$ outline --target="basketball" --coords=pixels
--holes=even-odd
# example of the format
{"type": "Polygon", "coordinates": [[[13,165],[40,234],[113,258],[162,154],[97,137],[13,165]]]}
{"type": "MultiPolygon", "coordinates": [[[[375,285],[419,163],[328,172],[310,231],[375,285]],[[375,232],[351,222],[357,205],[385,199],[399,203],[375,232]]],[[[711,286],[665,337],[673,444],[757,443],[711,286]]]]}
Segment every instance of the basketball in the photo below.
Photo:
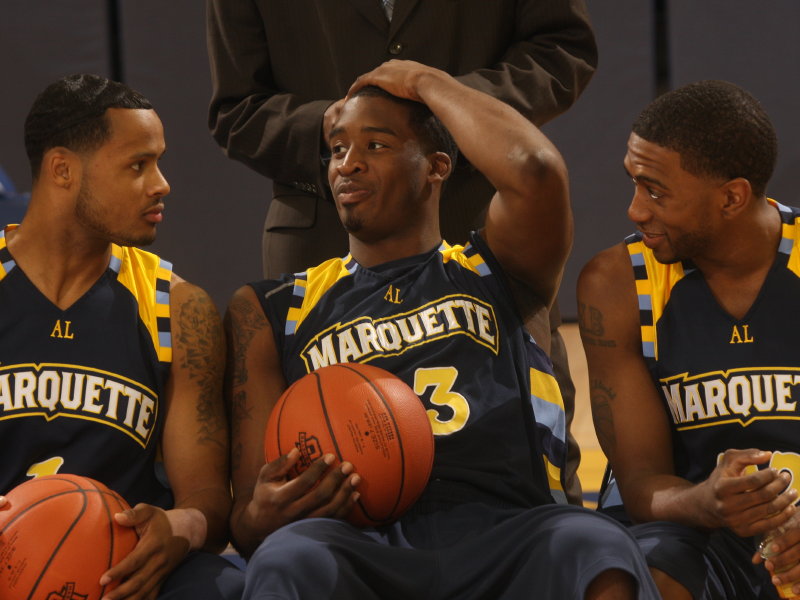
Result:
{"type": "Polygon", "coordinates": [[[321,368],[296,381],[283,393],[270,415],[265,436],[265,455],[268,462],[276,459],[295,447],[302,453],[292,476],[297,475],[326,453],[334,454],[338,462],[351,461],[362,480],[358,487],[360,497],[347,519],[359,527],[384,524],[396,520],[417,500],[427,484],[433,463],[434,445],[431,427],[425,408],[413,390],[395,375],[374,366],[355,363],[342,363],[321,368]]]}
{"type": "Polygon", "coordinates": [[[130,507],[124,499],[101,483],[85,477],[64,474],[40,477],[24,482],[6,494],[7,502],[0,510],[0,598],[20,600],[100,600],[105,593],[116,587],[117,581],[105,587],[99,585],[100,576],[127,555],[139,540],[134,530],[117,524],[112,515],[130,507]]]}

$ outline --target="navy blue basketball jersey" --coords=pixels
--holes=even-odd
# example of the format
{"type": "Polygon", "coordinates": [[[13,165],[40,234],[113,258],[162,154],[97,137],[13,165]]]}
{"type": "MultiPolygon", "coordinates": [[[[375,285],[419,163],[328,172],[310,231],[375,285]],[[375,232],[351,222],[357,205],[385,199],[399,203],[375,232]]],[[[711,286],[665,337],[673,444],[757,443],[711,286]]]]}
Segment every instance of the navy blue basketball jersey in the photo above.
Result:
{"type": "Polygon", "coordinates": [[[633,266],[640,311],[643,352],[671,422],[676,474],[696,483],[708,477],[724,451],[730,448],[756,448],[773,451],[772,467],[789,470],[800,478],[800,342],[800,229],[798,225],[800,210],[783,206],[771,201],[782,217],[782,236],[774,262],[753,305],[742,319],[735,319],[718,304],[700,271],[690,263],[660,264],[642,242],[639,233],[626,239],[633,266]]]}
{"type": "Polygon", "coordinates": [[[169,508],[172,494],[159,482],[154,468],[165,412],[163,396],[171,362],[169,303],[170,264],[143,250],[113,245],[109,267],[95,284],[69,308],[62,310],[47,299],[16,264],[6,245],[5,232],[0,231],[0,454],[4,457],[0,471],[0,494],[32,477],[62,472],[95,478],[121,494],[130,503],[147,502],[169,508]]]}
{"type": "Polygon", "coordinates": [[[349,256],[333,259],[307,271],[277,280],[252,284],[272,325],[288,384],[314,370],[330,364],[348,362],[369,363],[394,373],[406,382],[424,402],[434,431],[436,451],[432,476],[446,489],[450,484],[468,499],[470,490],[508,505],[529,507],[564,499],[561,471],[565,461],[565,420],[562,399],[547,356],[524,330],[499,265],[479,235],[473,234],[467,247],[443,245],[427,253],[366,269],[349,256]]]}

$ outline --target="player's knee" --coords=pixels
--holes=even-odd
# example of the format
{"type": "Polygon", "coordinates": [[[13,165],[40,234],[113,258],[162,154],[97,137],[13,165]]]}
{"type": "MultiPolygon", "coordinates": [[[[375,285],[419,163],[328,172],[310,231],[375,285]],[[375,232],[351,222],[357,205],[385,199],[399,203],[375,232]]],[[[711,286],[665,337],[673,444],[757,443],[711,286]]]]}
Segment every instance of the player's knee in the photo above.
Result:
{"type": "Polygon", "coordinates": [[[335,545],[326,542],[325,521],[305,520],[285,526],[268,536],[255,552],[249,561],[247,570],[248,588],[252,585],[296,589],[302,587],[307,580],[309,572],[314,572],[316,581],[323,580],[328,572],[334,578],[336,571],[335,545]]]}
{"type": "Polygon", "coordinates": [[[603,517],[597,513],[588,512],[583,516],[578,518],[576,522],[572,522],[570,527],[561,528],[554,532],[553,546],[555,554],[563,554],[562,559],[567,561],[574,556],[575,549],[579,547],[586,556],[599,555],[612,555],[621,557],[634,555],[640,557],[641,552],[634,538],[623,526],[608,518],[603,517]]]}

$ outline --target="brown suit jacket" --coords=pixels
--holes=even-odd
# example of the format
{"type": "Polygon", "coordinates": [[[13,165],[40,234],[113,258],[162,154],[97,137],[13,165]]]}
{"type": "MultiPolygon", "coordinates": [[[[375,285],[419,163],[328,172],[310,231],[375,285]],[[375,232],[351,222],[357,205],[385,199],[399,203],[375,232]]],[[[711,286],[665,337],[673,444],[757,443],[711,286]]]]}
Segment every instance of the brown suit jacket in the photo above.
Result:
{"type": "MultiPolygon", "coordinates": [[[[393,58],[413,60],[453,73],[465,84],[507,102],[539,126],[567,109],[586,86],[596,66],[597,50],[583,0],[396,0],[391,24],[377,0],[208,0],[208,44],[213,86],[209,125],[214,137],[230,156],[278,183],[275,195],[298,193],[326,198],[329,190],[320,160],[322,149],[321,125],[323,112],[333,102],[343,97],[356,77],[393,58]]],[[[462,165],[454,175],[443,197],[443,207],[450,206],[449,198],[459,195],[453,211],[443,210],[443,237],[453,242],[462,242],[492,195],[486,181],[473,185],[466,180],[484,179],[474,170],[462,165]]],[[[302,227],[303,210],[288,210],[284,218],[302,227]]]]}

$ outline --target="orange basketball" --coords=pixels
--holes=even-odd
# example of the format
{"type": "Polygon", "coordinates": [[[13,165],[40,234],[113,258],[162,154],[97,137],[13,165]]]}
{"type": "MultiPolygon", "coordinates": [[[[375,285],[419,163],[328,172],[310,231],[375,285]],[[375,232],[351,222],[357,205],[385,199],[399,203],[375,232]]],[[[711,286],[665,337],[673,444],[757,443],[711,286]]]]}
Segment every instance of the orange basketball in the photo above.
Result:
{"type": "Polygon", "coordinates": [[[87,477],[64,474],[36,478],[19,485],[8,493],[6,505],[0,509],[0,598],[20,600],[100,600],[105,593],[116,587],[117,581],[105,587],[99,585],[100,576],[127,555],[137,543],[138,537],[134,530],[117,524],[112,515],[130,507],[123,498],[102,484],[87,477]]]}
{"type": "Polygon", "coordinates": [[[362,479],[359,486],[360,497],[347,519],[356,526],[369,526],[388,523],[397,519],[418,499],[429,479],[433,462],[434,446],[431,426],[421,401],[411,388],[393,374],[373,366],[355,363],[343,363],[328,366],[312,372],[292,384],[279,399],[270,416],[265,434],[265,457],[271,462],[296,446],[301,454],[294,476],[306,469],[315,460],[327,453],[335,454],[337,462],[350,461],[362,479]]]}

